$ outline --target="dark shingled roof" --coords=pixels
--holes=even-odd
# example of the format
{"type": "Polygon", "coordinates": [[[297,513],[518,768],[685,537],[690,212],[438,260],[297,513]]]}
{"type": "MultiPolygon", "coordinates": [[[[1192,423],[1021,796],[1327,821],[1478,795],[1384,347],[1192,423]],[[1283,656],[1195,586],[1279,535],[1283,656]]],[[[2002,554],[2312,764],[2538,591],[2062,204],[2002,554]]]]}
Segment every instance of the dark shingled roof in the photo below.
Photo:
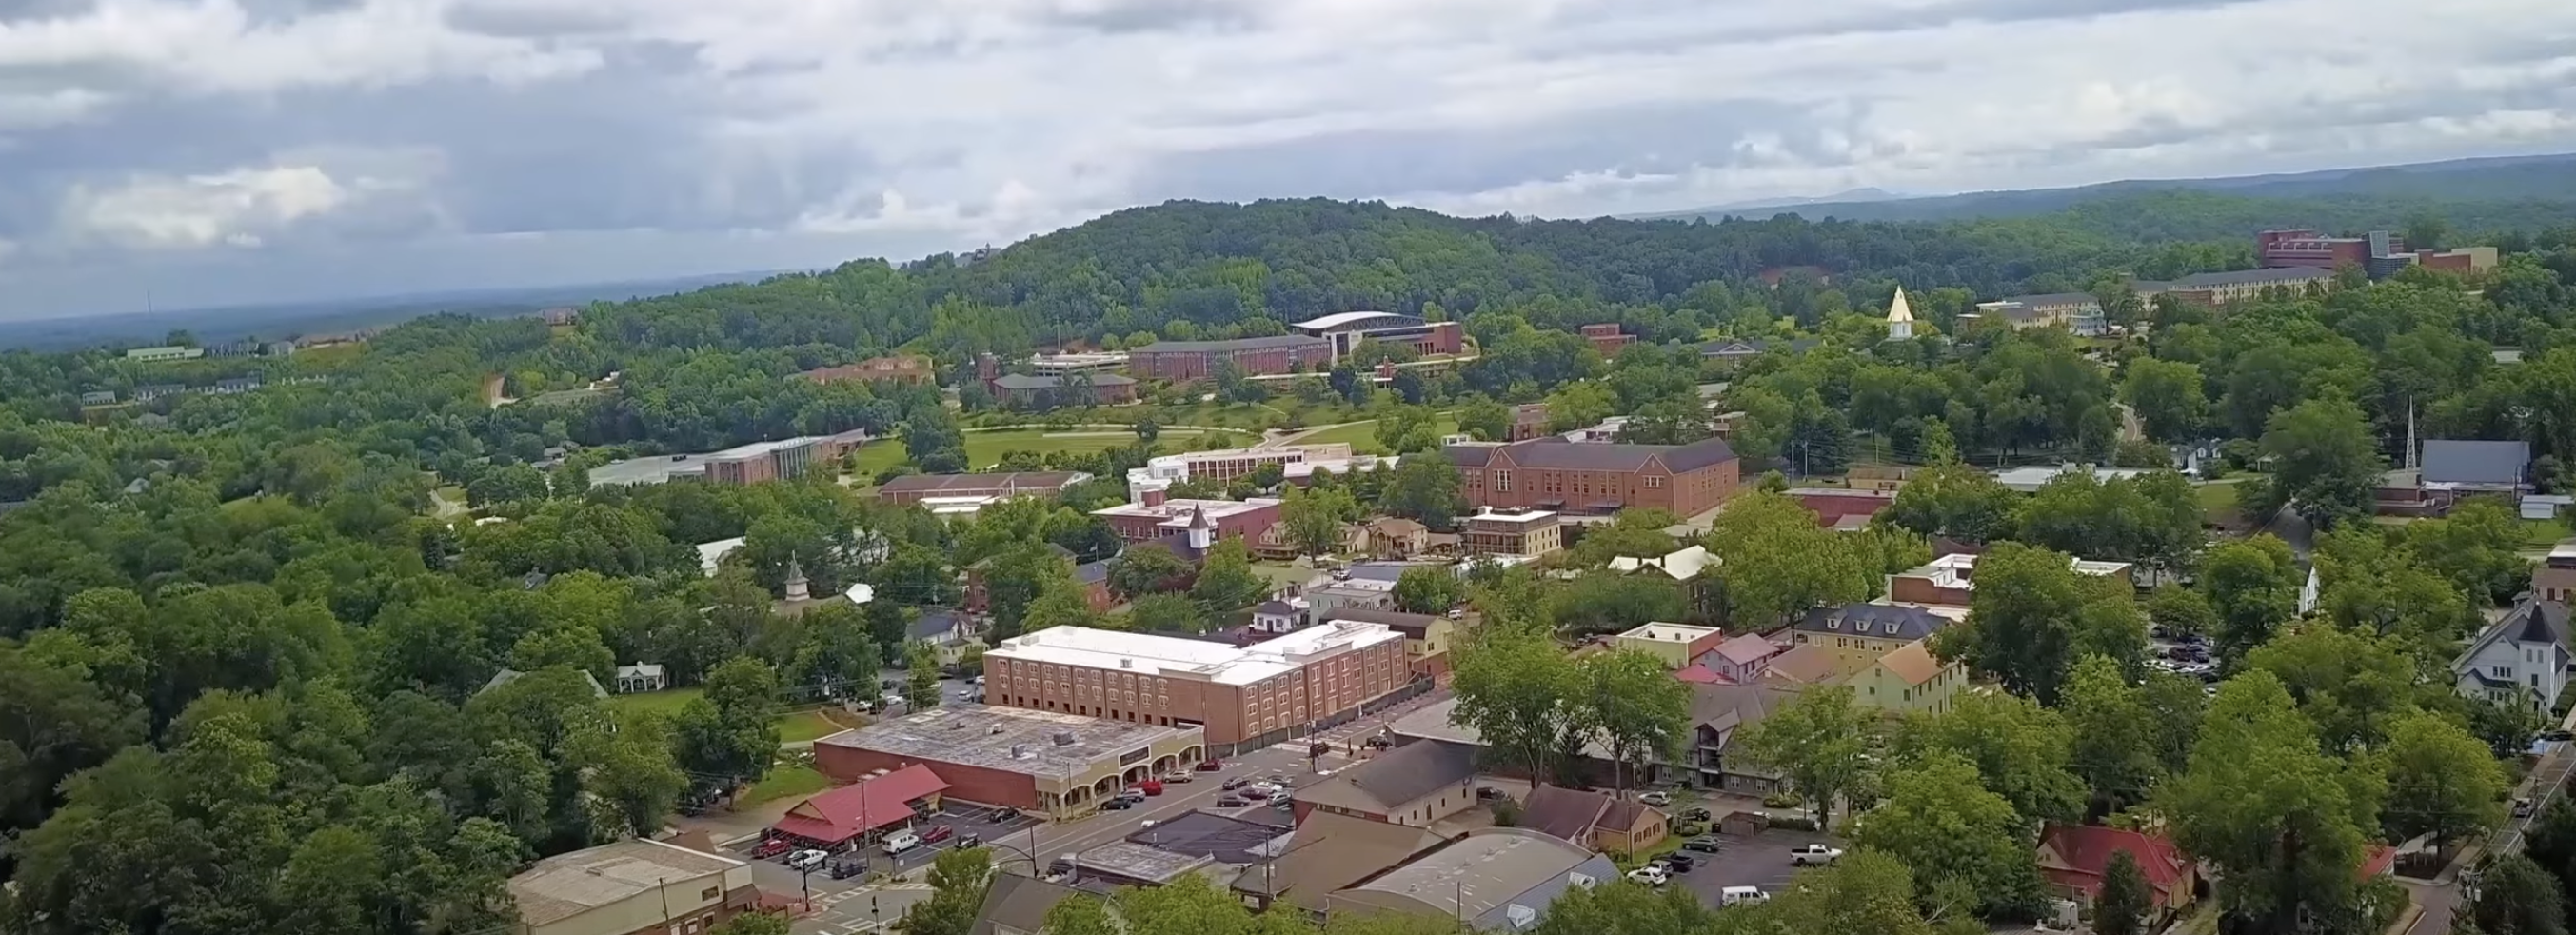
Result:
{"type": "Polygon", "coordinates": [[[1684,473],[1737,459],[1728,443],[1716,437],[1684,445],[1644,445],[1605,443],[1575,443],[1552,437],[1504,445],[1450,445],[1444,452],[1454,465],[1473,467],[1492,467],[1498,459],[1505,459],[1519,469],[1635,472],[1658,458],[1669,472],[1684,473]]]}
{"type": "Polygon", "coordinates": [[[1599,792],[1569,789],[1541,783],[1532,789],[1526,798],[1519,826],[1587,846],[1593,832],[1611,805],[1611,797],[1599,792]]]}
{"type": "Polygon", "coordinates": [[[2450,440],[2425,440],[2422,453],[2422,480],[2427,483],[2446,483],[2492,485],[2516,485],[2523,481],[2531,457],[2528,442],[2518,441],[2450,440]]]}
{"type": "Polygon", "coordinates": [[[1229,340],[1199,341],[1161,341],[1131,350],[1131,354],[1147,354],[1171,352],[1199,352],[1255,350],[1272,348],[1318,346],[1327,344],[1329,339],[1308,335],[1281,335],[1229,340]]]}
{"type": "Polygon", "coordinates": [[[1862,603],[1854,603],[1836,607],[1810,609],[1804,617],[1793,623],[1793,629],[1811,634],[1860,635],[1908,642],[1929,637],[1948,625],[1948,619],[1916,607],[1862,603]],[[1892,623],[1896,626],[1892,632],[1887,625],[1892,623]]]}
{"type": "Polygon", "coordinates": [[[1320,784],[1296,791],[1293,796],[1300,801],[1374,814],[1385,814],[1390,810],[1422,798],[1444,787],[1466,785],[1476,774],[1477,746],[1433,740],[1419,740],[1381,754],[1361,766],[1350,768],[1320,784]]]}
{"type": "Polygon", "coordinates": [[[1001,930],[1035,933],[1043,930],[1046,917],[1057,904],[1069,898],[1097,898],[1074,888],[1016,874],[996,873],[970,930],[970,935],[999,935],[1001,930]]]}

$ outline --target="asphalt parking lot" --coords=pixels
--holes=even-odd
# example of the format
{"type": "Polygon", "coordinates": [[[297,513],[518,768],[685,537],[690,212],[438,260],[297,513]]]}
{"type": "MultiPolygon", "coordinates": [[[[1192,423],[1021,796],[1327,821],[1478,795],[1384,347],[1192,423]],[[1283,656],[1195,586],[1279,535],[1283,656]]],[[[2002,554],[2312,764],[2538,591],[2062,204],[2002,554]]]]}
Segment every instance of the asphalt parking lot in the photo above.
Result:
{"type": "Polygon", "coordinates": [[[1690,853],[1697,863],[1692,870],[1676,875],[1676,883],[1685,887],[1709,907],[1719,907],[1722,889],[1734,886],[1753,886],[1775,895],[1784,889],[1800,868],[1791,866],[1789,851],[1814,842],[1843,848],[1845,844],[1823,833],[1778,829],[1771,829],[1751,837],[1719,835],[1723,845],[1719,854],[1690,853]]]}

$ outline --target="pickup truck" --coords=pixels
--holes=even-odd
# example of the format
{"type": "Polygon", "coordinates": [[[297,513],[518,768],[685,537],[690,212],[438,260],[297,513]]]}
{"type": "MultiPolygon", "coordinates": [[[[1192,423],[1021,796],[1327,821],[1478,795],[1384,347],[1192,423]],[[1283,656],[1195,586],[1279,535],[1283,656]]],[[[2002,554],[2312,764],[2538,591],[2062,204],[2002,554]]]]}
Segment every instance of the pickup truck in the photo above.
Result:
{"type": "Polygon", "coordinates": [[[1790,855],[1793,866],[1833,865],[1844,854],[1843,850],[1822,844],[1812,844],[1792,849],[1790,855]]]}

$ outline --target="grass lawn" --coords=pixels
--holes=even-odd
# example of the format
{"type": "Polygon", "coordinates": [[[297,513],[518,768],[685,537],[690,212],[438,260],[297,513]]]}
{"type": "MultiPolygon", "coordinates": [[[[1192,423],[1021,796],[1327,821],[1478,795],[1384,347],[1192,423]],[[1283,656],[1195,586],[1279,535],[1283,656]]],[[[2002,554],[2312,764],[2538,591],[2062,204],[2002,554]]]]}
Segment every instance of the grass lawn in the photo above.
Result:
{"type": "MultiPolygon", "coordinates": [[[[1059,433],[1036,428],[964,433],[967,458],[974,468],[985,468],[997,463],[1005,451],[1024,450],[1044,454],[1054,452],[1093,453],[1136,443],[1134,435],[1112,429],[1075,429],[1059,433]]],[[[889,467],[907,462],[907,455],[900,437],[869,443],[856,455],[854,472],[870,476],[889,467]]],[[[1174,450],[1206,433],[1182,430],[1165,432],[1160,441],[1164,448],[1174,450]]],[[[1230,444],[1251,444],[1255,439],[1251,434],[1233,433],[1227,438],[1230,444]]]]}
{"type": "MultiPolygon", "coordinates": [[[[1323,430],[1299,439],[1299,444],[1318,445],[1340,443],[1350,444],[1355,453],[1374,454],[1385,452],[1374,435],[1378,424],[1373,420],[1323,430]]],[[[1444,415],[1435,421],[1435,432],[1444,437],[1458,432],[1458,423],[1444,415]]]]}
{"type": "Polygon", "coordinates": [[[830,788],[832,784],[828,778],[810,766],[795,762],[785,762],[774,767],[768,775],[745,792],[740,801],[746,804],[809,796],[830,788]]]}
{"type": "Polygon", "coordinates": [[[2567,522],[2561,518],[2547,520],[2521,520],[2520,524],[2524,534],[2524,542],[2526,546],[2537,548],[2551,547],[2570,536],[2570,530],[2567,522]]]}
{"type": "Polygon", "coordinates": [[[691,687],[656,692],[612,695],[608,703],[615,710],[631,712],[652,712],[667,715],[673,715],[690,701],[700,697],[701,689],[691,687]]]}
{"type": "Polygon", "coordinates": [[[2206,483],[2195,488],[2195,493],[2206,517],[2214,521],[2222,519],[2236,512],[2238,497],[2238,489],[2236,483],[2206,483]]]}
{"type": "Polygon", "coordinates": [[[840,732],[843,728],[815,711],[808,710],[789,713],[780,717],[778,724],[779,735],[782,742],[809,741],[840,732]]]}

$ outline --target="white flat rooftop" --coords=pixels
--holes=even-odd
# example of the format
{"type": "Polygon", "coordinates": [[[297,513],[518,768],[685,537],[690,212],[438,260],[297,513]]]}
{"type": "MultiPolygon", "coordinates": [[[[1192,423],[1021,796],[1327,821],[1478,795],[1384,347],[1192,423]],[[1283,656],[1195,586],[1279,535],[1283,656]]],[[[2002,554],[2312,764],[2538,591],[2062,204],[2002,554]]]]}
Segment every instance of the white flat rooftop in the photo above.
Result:
{"type": "Polygon", "coordinates": [[[1207,641],[1070,626],[1055,627],[1004,641],[987,652],[986,657],[1158,675],[1197,677],[1228,685],[1252,684],[1294,670],[1317,656],[1337,650],[1357,650],[1401,639],[1401,634],[1381,624],[1344,621],[1300,630],[1243,648],[1207,641]]]}
{"type": "Polygon", "coordinates": [[[1149,506],[1136,503],[1123,504],[1093,511],[1093,515],[1106,516],[1147,517],[1185,521],[1197,510],[1204,510],[1212,521],[1257,508],[1280,505],[1280,500],[1268,498],[1254,498],[1244,501],[1181,499],[1166,500],[1163,504],[1149,506]]]}
{"type": "Polygon", "coordinates": [[[1617,635],[1622,639],[1636,639],[1657,642],[1687,644],[1696,640],[1721,633],[1718,628],[1672,623],[1651,622],[1617,635]]]}

